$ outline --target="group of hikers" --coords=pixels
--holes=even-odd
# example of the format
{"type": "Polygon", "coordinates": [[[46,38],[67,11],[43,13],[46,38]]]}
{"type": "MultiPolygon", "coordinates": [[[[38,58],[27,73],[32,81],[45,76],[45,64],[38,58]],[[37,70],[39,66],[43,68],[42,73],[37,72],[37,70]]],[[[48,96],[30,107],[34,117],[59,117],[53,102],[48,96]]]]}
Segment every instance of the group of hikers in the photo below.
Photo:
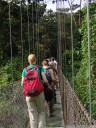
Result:
{"type": "Polygon", "coordinates": [[[42,66],[40,66],[36,65],[36,58],[35,54],[31,54],[28,56],[28,60],[29,64],[26,68],[23,69],[22,74],[22,79],[21,84],[23,87],[23,92],[26,97],[26,102],[28,107],[28,111],[30,120],[30,127],[33,128],[46,128],[45,112],[46,113],[47,111],[47,116],[50,117],[54,116],[53,114],[54,110],[53,105],[54,107],[54,103],[56,103],[56,88],[59,87],[58,74],[57,62],[54,57],[52,57],[48,59],[44,59],[42,62],[42,66]]]}

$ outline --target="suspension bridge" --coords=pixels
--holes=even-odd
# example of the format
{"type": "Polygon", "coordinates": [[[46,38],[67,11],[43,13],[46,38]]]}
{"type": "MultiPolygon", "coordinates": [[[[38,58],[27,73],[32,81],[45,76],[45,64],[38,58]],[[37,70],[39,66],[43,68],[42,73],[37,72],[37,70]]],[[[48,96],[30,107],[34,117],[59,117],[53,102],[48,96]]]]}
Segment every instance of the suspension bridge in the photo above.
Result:
{"type": "MultiPolygon", "coordinates": [[[[22,70],[27,63],[26,60],[26,56],[32,52],[36,54],[37,58],[37,64],[41,66],[42,59],[50,56],[53,55],[52,51],[54,51],[58,61],[59,73],[58,72],[59,83],[59,87],[56,92],[57,102],[54,106],[54,116],[50,118],[46,117],[46,127],[49,128],[96,128],[96,122],[92,115],[94,115],[92,109],[92,102],[95,98],[92,99],[92,87],[91,72],[90,39],[90,13],[89,8],[91,1],[96,7],[96,1],[92,1],[86,0],[86,13],[87,19],[86,17],[87,35],[87,48],[88,58],[87,62],[88,72],[87,76],[88,90],[87,88],[88,93],[87,96],[89,107],[86,108],[80,100],[78,95],[75,91],[75,79],[74,56],[74,39],[73,30],[77,25],[73,10],[74,10],[73,4],[75,0],[57,0],[52,3],[56,2],[56,13],[52,14],[56,18],[49,17],[53,20],[52,24],[56,24],[55,23],[54,19],[56,19],[57,25],[54,30],[57,30],[57,39],[55,40],[49,39],[49,34],[43,35],[46,33],[47,25],[51,24],[48,20],[46,9],[45,10],[47,1],[32,1],[12,0],[14,1],[8,0],[6,1],[2,0],[1,5],[2,3],[2,7],[0,13],[5,11],[7,22],[5,22],[3,18],[2,28],[2,32],[4,35],[4,30],[6,29],[8,33],[8,39],[4,38],[5,40],[4,48],[8,47],[8,53],[10,60],[10,70],[8,69],[10,73],[10,84],[6,85],[7,82],[1,81],[0,92],[0,97],[1,101],[0,108],[0,128],[29,128],[29,121],[26,103],[25,98],[22,93],[22,88],[20,85],[20,79],[14,77],[21,75],[16,74],[14,67],[22,72],[22,70]],[[68,62],[71,60],[70,64],[67,66],[67,57],[66,51],[70,44],[70,49],[71,53],[69,58],[72,58],[68,62]],[[69,10],[68,8],[65,16],[65,7],[66,1],[69,5],[69,10]],[[50,46],[50,40],[57,43],[55,47],[50,46]],[[67,22],[71,25],[67,24],[70,30],[70,34],[66,29],[66,25],[67,22]],[[69,12],[69,19],[70,21],[66,21],[66,16],[69,12]],[[14,58],[17,54],[17,59],[20,55],[20,60],[14,60],[14,58]],[[71,69],[71,75],[66,71],[71,69]],[[45,25],[45,29],[43,28],[43,21],[45,25]],[[28,51],[26,53],[25,47],[28,51]],[[70,38],[66,37],[70,35],[70,38]],[[52,50],[56,48],[56,51],[52,50]],[[69,75],[72,77],[69,79],[69,75]],[[45,23],[49,22],[48,24],[45,23]],[[44,43],[47,42],[47,46],[46,43],[44,43]],[[9,38],[9,43],[8,41],[9,38]]],[[[78,7],[80,11],[79,16],[78,23],[80,26],[81,20],[81,10],[82,0],[79,1],[80,5],[78,7]]],[[[0,74],[1,78],[6,71],[0,74]]],[[[51,10],[47,13],[51,15],[51,10]]],[[[2,35],[2,38],[7,36],[2,35]]],[[[4,54],[2,49],[1,53],[4,54]]],[[[82,81],[83,84],[86,81],[82,81]]],[[[6,79],[5,75],[4,75],[5,79],[6,79]]]]}

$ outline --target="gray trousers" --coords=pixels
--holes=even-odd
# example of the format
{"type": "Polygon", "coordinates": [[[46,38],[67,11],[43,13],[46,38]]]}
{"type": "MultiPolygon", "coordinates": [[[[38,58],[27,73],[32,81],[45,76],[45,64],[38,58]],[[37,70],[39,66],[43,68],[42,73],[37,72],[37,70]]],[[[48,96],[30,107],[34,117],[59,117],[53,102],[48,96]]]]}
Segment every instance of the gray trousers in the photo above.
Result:
{"type": "Polygon", "coordinates": [[[33,97],[27,97],[26,95],[26,101],[28,108],[29,115],[30,121],[30,128],[46,128],[45,115],[45,104],[44,93],[43,92],[37,96],[33,97]]]}

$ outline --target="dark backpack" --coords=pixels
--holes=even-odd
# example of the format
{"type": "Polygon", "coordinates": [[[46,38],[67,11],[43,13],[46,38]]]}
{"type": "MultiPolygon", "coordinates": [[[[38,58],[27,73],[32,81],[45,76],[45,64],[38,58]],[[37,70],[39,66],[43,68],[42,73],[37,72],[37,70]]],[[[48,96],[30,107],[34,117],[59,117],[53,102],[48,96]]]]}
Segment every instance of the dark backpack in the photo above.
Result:
{"type": "Polygon", "coordinates": [[[32,66],[32,68],[27,68],[29,67],[25,68],[27,72],[24,78],[24,83],[23,92],[25,96],[36,96],[40,94],[43,90],[44,88],[42,83],[38,74],[37,68],[39,67],[36,66],[32,66]]]}
{"type": "MultiPolygon", "coordinates": [[[[46,83],[44,83],[44,90],[45,100],[48,102],[52,100],[53,98],[53,89],[50,89],[46,83]]],[[[46,68],[45,70],[45,74],[47,79],[50,85],[52,82],[51,73],[50,72],[50,68],[46,68]]]]}
{"type": "Polygon", "coordinates": [[[50,85],[52,82],[51,73],[50,72],[50,68],[46,68],[45,70],[45,74],[47,79],[50,85]]]}

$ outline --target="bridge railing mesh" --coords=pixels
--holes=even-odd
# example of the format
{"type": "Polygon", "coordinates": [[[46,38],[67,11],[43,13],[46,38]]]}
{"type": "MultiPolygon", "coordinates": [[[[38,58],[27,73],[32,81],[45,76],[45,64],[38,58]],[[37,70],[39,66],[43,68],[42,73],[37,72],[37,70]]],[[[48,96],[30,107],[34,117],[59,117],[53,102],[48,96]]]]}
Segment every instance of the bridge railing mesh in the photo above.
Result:
{"type": "Polygon", "coordinates": [[[95,121],[90,119],[88,111],[86,110],[78,98],[71,86],[68,82],[64,76],[62,72],[60,72],[59,75],[60,86],[61,98],[63,113],[64,118],[64,122],[65,126],[68,126],[68,128],[75,127],[80,128],[78,127],[86,128],[84,127],[88,128],[91,127],[89,128],[93,127],[91,128],[96,128],[95,121]]]}
{"type": "Polygon", "coordinates": [[[29,124],[27,124],[29,119],[28,117],[27,108],[26,104],[25,99],[22,92],[22,88],[20,84],[20,81],[19,81],[17,82],[16,82],[6,87],[7,88],[0,89],[0,128],[27,128],[27,125],[29,124]]]}

